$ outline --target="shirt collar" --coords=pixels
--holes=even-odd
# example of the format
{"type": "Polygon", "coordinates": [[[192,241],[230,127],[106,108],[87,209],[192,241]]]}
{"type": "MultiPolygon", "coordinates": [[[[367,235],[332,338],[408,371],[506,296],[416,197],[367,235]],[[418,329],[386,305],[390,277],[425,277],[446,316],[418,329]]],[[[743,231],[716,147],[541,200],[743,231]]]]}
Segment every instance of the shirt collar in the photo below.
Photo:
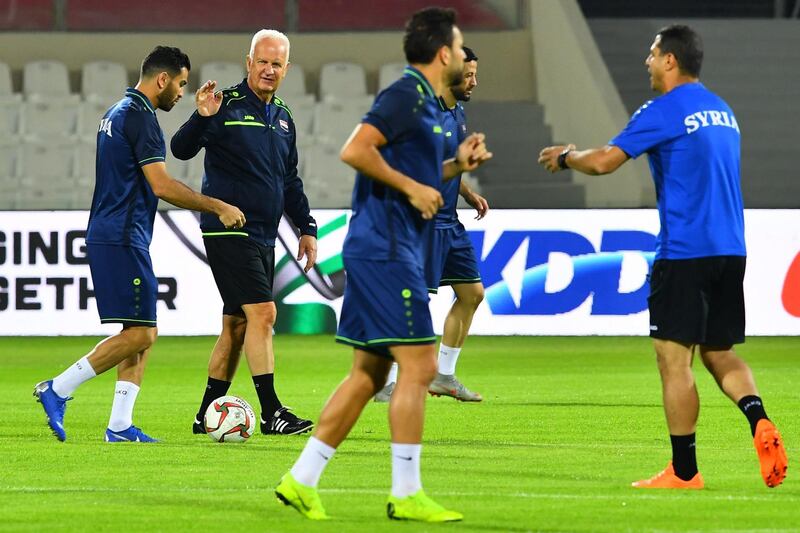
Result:
{"type": "Polygon", "coordinates": [[[152,104],[147,96],[146,96],[140,91],[134,88],[130,87],[126,91],[125,95],[134,99],[137,99],[143,102],[149,110],[153,113],[155,113],[155,109],[153,108],[152,104]]]}
{"type": "Polygon", "coordinates": [[[409,65],[404,68],[404,75],[409,76],[416,78],[419,83],[418,88],[419,92],[424,92],[430,97],[436,99],[435,93],[432,87],[424,75],[417,69],[409,65]]]}

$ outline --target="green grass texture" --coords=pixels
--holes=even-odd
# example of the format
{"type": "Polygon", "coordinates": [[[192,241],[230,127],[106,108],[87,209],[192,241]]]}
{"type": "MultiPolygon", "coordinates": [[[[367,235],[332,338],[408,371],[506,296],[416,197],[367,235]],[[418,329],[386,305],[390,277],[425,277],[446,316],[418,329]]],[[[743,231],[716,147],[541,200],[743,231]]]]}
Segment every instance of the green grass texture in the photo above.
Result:
{"type": "MultiPolygon", "coordinates": [[[[787,481],[775,490],[763,485],[746,418],[719,390],[699,359],[694,366],[701,403],[697,435],[698,463],[707,485],[703,491],[655,491],[630,488],[630,482],[656,474],[670,459],[669,441],[661,403],[661,388],[650,339],[639,337],[471,337],[462,353],[456,373],[468,387],[485,395],[482,404],[463,404],[448,398],[428,398],[422,458],[422,478],[427,493],[445,506],[465,513],[464,522],[440,525],[391,522],[384,512],[391,483],[387,405],[370,402],[347,440],[340,447],[320,481],[320,495],[333,521],[315,524],[277,502],[272,489],[298,456],[308,436],[254,436],[244,444],[221,444],[191,433],[191,424],[205,386],[208,357],[215,339],[208,337],[161,337],[154,346],[134,415],[134,423],[164,442],[155,444],[107,443],[102,441],[113,399],[114,370],[84,384],[69,402],[65,419],[68,441],[60,443],[49,433],[41,407],[31,396],[34,383],[51,378],[90,350],[99,339],[82,337],[42,338],[0,337],[0,388],[3,404],[0,421],[0,531],[268,531],[273,532],[350,531],[578,531],[582,532],[669,531],[771,532],[800,530],[800,479],[794,469],[800,438],[800,338],[752,338],[736,350],[752,366],[767,412],[783,433],[790,463],[787,481]]],[[[348,371],[353,353],[327,336],[276,336],[276,387],[282,401],[301,416],[316,419],[327,398],[348,371]]],[[[244,360],[229,393],[244,397],[258,411],[258,401],[244,360]]]]}

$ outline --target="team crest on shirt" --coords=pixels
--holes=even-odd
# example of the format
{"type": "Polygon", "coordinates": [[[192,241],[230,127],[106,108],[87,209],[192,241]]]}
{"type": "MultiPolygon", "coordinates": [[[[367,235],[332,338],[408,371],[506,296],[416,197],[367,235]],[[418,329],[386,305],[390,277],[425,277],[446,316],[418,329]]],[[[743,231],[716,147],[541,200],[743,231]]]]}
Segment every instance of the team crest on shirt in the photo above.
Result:
{"type": "Polygon", "coordinates": [[[284,131],[289,132],[288,122],[285,120],[280,119],[279,122],[280,127],[281,127],[284,131]]]}

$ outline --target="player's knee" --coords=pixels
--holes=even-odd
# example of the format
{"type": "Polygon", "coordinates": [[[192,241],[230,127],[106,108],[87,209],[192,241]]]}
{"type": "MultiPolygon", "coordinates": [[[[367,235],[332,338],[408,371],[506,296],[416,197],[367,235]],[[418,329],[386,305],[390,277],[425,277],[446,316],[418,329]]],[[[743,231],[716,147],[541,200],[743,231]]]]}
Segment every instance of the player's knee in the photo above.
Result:
{"type": "Polygon", "coordinates": [[[277,310],[275,304],[271,302],[266,303],[254,304],[244,306],[246,317],[245,328],[249,322],[251,324],[256,324],[259,326],[272,328],[276,322],[277,314],[277,310]]]}
{"type": "Polygon", "coordinates": [[[157,336],[157,327],[133,327],[124,329],[122,334],[125,335],[131,345],[131,349],[137,353],[149,349],[155,343],[157,336]]]}
{"type": "Polygon", "coordinates": [[[479,307],[480,303],[484,300],[485,294],[483,286],[479,284],[473,286],[469,286],[469,291],[464,291],[460,294],[457,293],[458,300],[464,305],[474,311],[479,307]]]}

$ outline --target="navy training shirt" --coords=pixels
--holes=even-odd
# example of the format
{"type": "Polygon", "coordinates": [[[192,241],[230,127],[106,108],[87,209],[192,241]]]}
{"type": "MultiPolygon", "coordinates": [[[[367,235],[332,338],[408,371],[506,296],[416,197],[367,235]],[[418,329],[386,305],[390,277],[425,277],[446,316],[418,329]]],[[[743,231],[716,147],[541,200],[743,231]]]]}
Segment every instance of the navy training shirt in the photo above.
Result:
{"type": "Polygon", "coordinates": [[[124,98],[110,108],[100,122],[97,137],[96,166],[96,180],[86,238],[86,243],[124,245],[148,250],[152,238],[153,228],[158,199],[153,192],[141,168],[148,164],[165,161],[166,147],[162,131],[157,120],[155,110],[147,97],[136,89],[128,88],[124,98]]]}
{"type": "Polygon", "coordinates": [[[656,259],[684,259],[726,255],[745,256],[743,201],[740,186],[740,129],[732,111],[726,102],[696,81],[681,85],[642,106],[635,112],[627,125],[609,144],[617,146],[633,159],[647,152],[655,185],[661,226],[656,245],[656,259]]]}
{"type": "MultiPolygon", "coordinates": [[[[407,67],[402,77],[380,93],[362,122],[374,126],[383,134],[388,142],[380,148],[380,153],[389,166],[425,185],[439,189],[442,181],[442,163],[444,159],[444,139],[439,103],[432,88],[422,73],[413,67],[407,67]]],[[[421,215],[408,201],[405,195],[359,172],[356,177],[352,200],[352,216],[343,248],[343,256],[360,259],[401,261],[423,265],[424,251],[432,235],[433,224],[423,219],[421,215]]]]}
{"type": "MultiPolygon", "coordinates": [[[[448,109],[443,99],[439,99],[442,124],[444,132],[444,160],[450,159],[456,156],[458,147],[467,137],[466,121],[463,107],[458,101],[452,109],[448,109]]],[[[461,173],[449,180],[443,181],[440,190],[444,203],[437,213],[434,220],[436,229],[451,228],[458,224],[457,207],[461,178],[461,173]]]]}

